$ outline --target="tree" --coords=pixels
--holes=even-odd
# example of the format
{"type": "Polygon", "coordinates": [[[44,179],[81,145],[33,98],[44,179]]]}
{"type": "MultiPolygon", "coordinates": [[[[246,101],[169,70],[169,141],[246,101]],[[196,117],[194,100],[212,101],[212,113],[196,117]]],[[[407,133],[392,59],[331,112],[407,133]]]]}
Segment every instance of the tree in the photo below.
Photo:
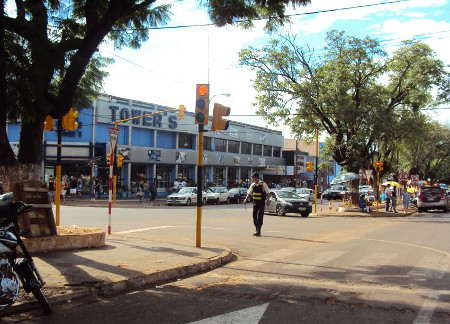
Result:
{"type": "MultiPolygon", "coordinates": [[[[100,44],[106,39],[112,40],[117,48],[124,47],[139,48],[142,43],[148,39],[149,28],[166,23],[170,16],[170,5],[155,5],[155,0],[16,0],[16,17],[11,17],[3,13],[1,22],[4,26],[6,55],[0,56],[0,72],[3,79],[6,75],[7,87],[6,93],[0,93],[2,104],[0,108],[0,149],[3,153],[0,157],[0,178],[4,180],[11,179],[39,179],[39,170],[42,157],[41,153],[43,124],[47,114],[57,119],[66,114],[74,104],[86,103],[89,95],[94,95],[100,88],[104,75],[102,68],[106,62],[96,53],[100,44]],[[19,153],[16,161],[6,136],[6,116],[12,119],[20,117],[21,127],[19,153]],[[1,67],[5,67],[5,71],[1,72],[1,67]]],[[[287,18],[284,14],[286,6],[291,5],[309,4],[309,0],[283,0],[279,1],[259,0],[248,1],[235,0],[230,2],[212,1],[202,2],[208,9],[214,22],[221,26],[225,24],[236,23],[238,18],[260,18],[264,15],[270,16],[267,25],[282,24],[287,18]]]]}
{"type": "Polygon", "coordinates": [[[240,64],[256,71],[254,87],[259,93],[256,99],[257,113],[264,117],[269,123],[276,124],[281,121],[290,126],[292,132],[299,138],[310,139],[317,127],[328,134],[325,152],[347,171],[358,172],[361,168],[371,166],[375,157],[388,161],[393,159],[394,153],[393,146],[404,137],[404,132],[421,115],[420,108],[429,107],[448,100],[449,93],[445,91],[447,73],[442,62],[435,58],[435,54],[428,45],[413,41],[406,41],[390,58],[377,41],[368,37],[361,39],[349,36],[343,32],[332,31],[327,34],[325,53],[320,55],[308,47],[297,46],[295,36],[280,36],[273,39],[261,49],[249,47],[240,51],[240,64]],[[438,96],[432,96],[433,88],[438,92],[438,96]]]}

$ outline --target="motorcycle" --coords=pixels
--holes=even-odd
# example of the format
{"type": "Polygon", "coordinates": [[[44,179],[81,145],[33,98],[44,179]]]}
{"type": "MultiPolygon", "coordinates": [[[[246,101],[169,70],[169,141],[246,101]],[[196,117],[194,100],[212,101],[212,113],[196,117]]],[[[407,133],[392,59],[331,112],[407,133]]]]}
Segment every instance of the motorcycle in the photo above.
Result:
{"type": "Polygon", "coordinates": [[[33,294],[40,304],[45,314],[51,313],[51,307],[41,289],[45,282],[38,271],[31,256],[21,238],[21,236],[28,234],[29,231],[19,232],[18,220],[21,215],[33,209],[33,205],[28,205],[21,201],[12,202],[12,193],[8,193],[0,196],[0,311],[4,310],[12,305],[17,300],[21,282],[25,291],[33,294]],[[21,251],[17,249],[19,246],[21,251]]]}

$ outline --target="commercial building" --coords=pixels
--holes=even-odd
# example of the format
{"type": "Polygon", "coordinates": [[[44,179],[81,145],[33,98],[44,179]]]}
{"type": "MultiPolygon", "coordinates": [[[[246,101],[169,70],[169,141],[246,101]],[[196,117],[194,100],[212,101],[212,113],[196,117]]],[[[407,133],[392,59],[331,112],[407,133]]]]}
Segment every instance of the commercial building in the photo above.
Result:
{"type": "MultiPolygon", "coordinates": [[[[178,110],[145,117],[119,124],[118,152],[124,156],[123,168],[118,169],[118,191],[128,195],[136,194],[138,184],[144,180],[157,178],[159,195],[167,195],[175,179],[184,179],[191,185],[197,182],[197,127],[194,121],[194,113],[186,112],[183,120],[178,120],[178,110]]],[[[268,165],[285,165],[282,155],[283,139],[282,132],[238,122],[231,121],[228,130],[217,132],[208,131],[204,133],[204,146],[203,163],[204,187],[211,185],[222,185],[231,187],[249,183],[252,172],[261,171],[268,165]]],[[[93,101],[92,107],[81,109],[77,121],[80,127],[73,131],[62,131],[62,175],[83,177],[83,194],[89,194],[92,170],[88,163],[93,157],[100,157],[100,161],[94,172],[106,188],[109,169],[106,164],[106,154],[110,152],[110,141],[108,128],[116,121],[131,117],[171,109],[159,105],[107,95],[102,95],[93,101]]],[[[43,145],[42,179],[47,182],[49,175],[55,175],[57,135],[55,131],[45,131],[43,145]]],[[[14,148],[19,140],[20,124],[8,123],[8,137],[14,148]]],[[[232,111],[238,110],[232,106],[232,111]]]]}

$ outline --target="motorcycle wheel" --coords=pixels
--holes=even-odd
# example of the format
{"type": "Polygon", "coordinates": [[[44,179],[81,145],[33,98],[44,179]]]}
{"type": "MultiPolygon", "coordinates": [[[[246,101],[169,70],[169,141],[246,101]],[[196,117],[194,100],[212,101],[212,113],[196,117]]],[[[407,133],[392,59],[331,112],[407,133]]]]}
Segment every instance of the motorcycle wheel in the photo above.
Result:
{"type": "Polygon", "coordinates": [[[33,294],[40,304],[45,314],[50,314],[52,311],[51,307],[41,289],[39,286],[36,286],[32,288],[32,292],[33,294]]]}

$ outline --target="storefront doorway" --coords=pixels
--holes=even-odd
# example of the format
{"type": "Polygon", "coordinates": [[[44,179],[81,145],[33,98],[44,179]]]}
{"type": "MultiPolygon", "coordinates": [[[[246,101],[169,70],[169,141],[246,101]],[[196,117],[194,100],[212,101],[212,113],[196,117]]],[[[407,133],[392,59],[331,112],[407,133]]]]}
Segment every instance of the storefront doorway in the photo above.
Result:
{"type": "Polygon", "coordinates": [[[224,184],[224,172],[225,174],[224,168],[220,167],[215,167],[214,170],[214,184],[217,186],[223,186],[224,184]]]}
{"type": "Polygon", "coordinates": [[[227,184],[228,188],[233,188],[238,186],[238,169],[236,168],[229,167],[228,169],[227,180],[227,184]]]}
{"type": "Polygon", "coordinates": [[[172,168],[169,166],[161,166],[157,165],[156,170],[156,177],[158,181],[158,185],[157,192],[160,193],[167,193],[172,186],[171,179],[172,168]]]}

